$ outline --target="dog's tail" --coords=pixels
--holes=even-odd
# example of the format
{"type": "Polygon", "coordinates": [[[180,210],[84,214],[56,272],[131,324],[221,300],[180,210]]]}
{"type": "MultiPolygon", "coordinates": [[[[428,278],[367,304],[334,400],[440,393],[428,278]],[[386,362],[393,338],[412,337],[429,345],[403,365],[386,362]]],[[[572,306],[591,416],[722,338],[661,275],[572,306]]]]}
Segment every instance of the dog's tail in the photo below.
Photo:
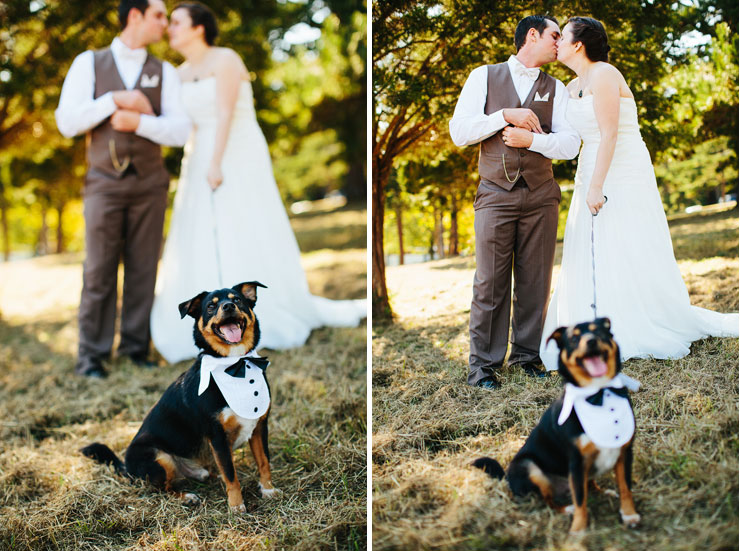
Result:
{"type": "Polygon", "coordinates": [[[112,465],[117,473],[131,479],[131,476],[128,472],[125,465],[115,454],[110,448],[105,445],[96,442],[85,447],[80,450],[82,454],[92,459],[101,464],[112,465]]]}
{"type": "Polygon", "coordinates": [[[471,465],[482,470],[494,479],[504,479],[505,473],[500,464],[496,460],[486,457],[481,457],[472,462],[471,465]]]}

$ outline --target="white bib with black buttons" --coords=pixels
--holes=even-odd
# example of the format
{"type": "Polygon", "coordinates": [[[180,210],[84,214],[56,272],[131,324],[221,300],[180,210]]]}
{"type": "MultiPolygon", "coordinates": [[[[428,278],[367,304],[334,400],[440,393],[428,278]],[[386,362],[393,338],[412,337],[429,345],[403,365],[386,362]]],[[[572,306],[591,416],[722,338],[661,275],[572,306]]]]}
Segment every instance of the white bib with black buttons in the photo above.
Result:
{"type": "Polygon", "coordinates": [[[262,369],[250,361],[250,357],[255,358],[261,358],[254,352],[242,357],[215,357],[208,355],[202,355],[200,370],[199,396],[208,388],[211,376],[216,383],[229,407],[240,417],[248,419],[258,419],[267,412],[270,404],[270,394],[262,369]],[[224,371],[239,361],[244,361],[244,377],[235,377],[224,371]]]}
{"type": "MultiPolygon", "coordinates": [[[[568,418],[573,409],[586,434],[597,446],[604,448],[618,448],[630,441],[634,434],[635,426],[634,414],[628,399],[617,394],[604,387],[579,387],[568,382],[565,386],[565,392],[562,409],[558,419],[558,424],[562,425],[568,418]],[[602,405],[594,405],[586,400],[599,392],[603,389],[602,405]]],[[[625,375],[620,373],[605,386],[619,389],[625,387],[629,390],[636,391],[640,386],[639,382],[625,375]]]]}

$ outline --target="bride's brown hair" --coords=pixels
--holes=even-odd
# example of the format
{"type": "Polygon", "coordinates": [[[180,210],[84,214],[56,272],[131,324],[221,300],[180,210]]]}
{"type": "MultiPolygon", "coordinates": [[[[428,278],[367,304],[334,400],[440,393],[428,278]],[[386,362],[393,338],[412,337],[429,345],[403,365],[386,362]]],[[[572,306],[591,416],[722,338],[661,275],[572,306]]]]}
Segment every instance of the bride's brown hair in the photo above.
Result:
{"type": "Polygon", "coordinates": [[[568,20],[567,24],[571,26],[573,36],[572,43],[581,42],[584,46],[587,58],[594,62],[599,61],[608,62],[610,48],[605,28],[601,22],[595,19],[587,17],[573,17],[568,20]]]}
{"type": "Polygon", "coordinates": [[[204,37],[205,41],[209,46],[213,45],[218,34],[218,29],[215,17],[212,11],[206,6],[198,2],[184,2],[175,6],[173,11],[181,8],[187,10],[192,22],[192,27],[203,26],[204,30],[204,37]]]}

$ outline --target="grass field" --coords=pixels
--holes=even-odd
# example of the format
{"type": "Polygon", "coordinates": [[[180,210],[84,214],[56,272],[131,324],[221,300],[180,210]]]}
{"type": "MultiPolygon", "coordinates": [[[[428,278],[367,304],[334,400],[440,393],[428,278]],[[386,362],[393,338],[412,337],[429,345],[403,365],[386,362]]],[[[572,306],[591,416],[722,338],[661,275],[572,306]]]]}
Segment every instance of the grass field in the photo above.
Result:
{"type": "MultiPolygon", "coordinates": [[[[626,373],[642,382],[642,389],[633,395],[637,425],[633,493],[643,521],[640,528],[631,531],[619,525],[618,500],[605,493],[589,495],[589,527],[584,538],[567,537],[571,518],[550,511],[539,498],[513,499],[505,481],[496,481],[468,465],[482,455],[494,456],[506,467],[546,408],[562,392],[559,377],[536,381],[506,367],[502,373],[503,388],[492,392],[467,386],[468,321],[474,265],[472,257],[390,268],[387,277],[396,323],[373,328],[373,436],[372,441],[373,551],[426,549],[555,550],[563,549],[681,551],[738,549],[738,339],[710,339],[694,343],[690,355],[677,361],[632,359],[623,366],[626,373]]],[[[738,311],[738,209],[723,213],[685,217],[670,223],[676,255],[694,304],[721,311],[738,311]]],[[[602,488],[617,488],[612,474],[600,479],[602,488]]]]}
{"type": "MultiPolygon", "coordinates": [[[[146,370],[122,360],[111,365],[111,376],[105,381],[83,379],[73,374],[77,339],[76,311],[81,283],[81,255],[63,255],[0,264],[0,524],[0,550],[188,550],[295,549],[308,550],[365,549],[366,540],[366,325],[351,329],[321,329],[314,332],[305,347],[283,352],[266,351],[270,358],[269,378],[273,394],[270,433],[273,481],[284,493],[274,501],[259,498],[255,466],[248,446],[236,452],[235,461],[247,508],[245,515],[230,514],[223,483],[215,477],[205,483],[187,482],[184,487],[203,498],[203,506],[192,508],[141,483],[131,484],[79,454],[77,449],[93,441],[104,442],[121,455],[149,409],[189,362],[146,370]]],[[[350,208],[331,213],[302,215],[292,219],[304,252],[303,262],[312,292],[333,298],[365,298],[366,289],[366,244],[365,237],[366,211],[350,208]]]]}

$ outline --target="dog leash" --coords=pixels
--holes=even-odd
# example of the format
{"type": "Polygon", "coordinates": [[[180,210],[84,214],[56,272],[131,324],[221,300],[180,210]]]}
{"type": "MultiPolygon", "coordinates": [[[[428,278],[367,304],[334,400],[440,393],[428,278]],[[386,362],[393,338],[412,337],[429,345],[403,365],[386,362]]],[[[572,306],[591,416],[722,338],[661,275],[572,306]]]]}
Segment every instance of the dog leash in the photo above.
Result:
{"type": "MultiPolygon", "coordinates": [[[[595,219],[598,214],[598,211],[596,214],[592,214],[591,225],[591,248],[592,264],[593,286],[593,303],[591,304],[594,314],[594,319],[598,318],[596,307],[596,277],[595,254],[594,224],[595,219]]],[[[607,196],[604,196],[604,205],[608,200],[607,196]]]]}
{"type": "Polygon", "coordinates": [[[215,201],[215,190],[211,190],[210,198],[212,214],[212,222],[214,237],[214,248],[216,259],[216,268],[218,279],[218,283],[219,287],[223,287],[223,280],[221,272],[221,266],[219,250],[218,230],[217,229],[215,201]]]}

